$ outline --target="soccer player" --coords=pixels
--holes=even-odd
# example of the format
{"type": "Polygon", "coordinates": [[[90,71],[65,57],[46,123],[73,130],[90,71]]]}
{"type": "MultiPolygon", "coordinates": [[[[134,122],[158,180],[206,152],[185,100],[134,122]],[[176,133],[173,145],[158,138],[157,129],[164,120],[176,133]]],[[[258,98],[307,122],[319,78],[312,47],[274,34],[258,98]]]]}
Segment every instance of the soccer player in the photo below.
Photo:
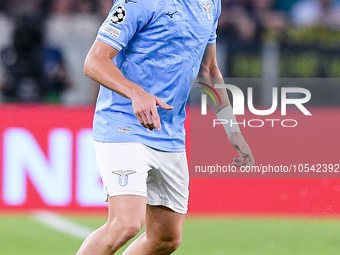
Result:
{"type": "MultiPolygon", "coordinates": [[[[77,254],[82,255],[96,255],[113,254],[123,245],[138,233],[145,223],[145,232],[125,250],[124,255],[140,254],[170,254],[180,245],[182,228],[187,210],[189,178],[185,150],[185,104],[189,94],[191,77],[215,78],[222,78],[216,62],[216,49],[215,45],[217,21],[220,13],[220,0],[115,0],[109,15],[100,28],[96,39],[88,54],[84,68],[85,74],[102,85],[98,96],[94,119],[94,136],[97,162],[107,195],[109,209],[107,223],[93,233],[84,241],[77,254]]],[[[226,127],[229,139],[241,155],[233,161],[233,166],[254,165],[254,159],[250,149],[237,128],[226,127]]],[[[214,106],[213,110],[224,119],[231,117],[229,102],[226,91],[220,89],[219,93],[223,101],[218,107],[214,106]]]]}

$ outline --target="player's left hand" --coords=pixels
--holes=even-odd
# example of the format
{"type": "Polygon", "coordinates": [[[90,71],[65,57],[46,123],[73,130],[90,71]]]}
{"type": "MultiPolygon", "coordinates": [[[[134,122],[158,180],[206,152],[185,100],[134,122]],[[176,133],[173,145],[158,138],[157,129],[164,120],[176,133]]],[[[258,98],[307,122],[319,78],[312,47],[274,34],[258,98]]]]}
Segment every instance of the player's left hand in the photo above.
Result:
{"type": "Polygon", "coordinates": [[[244,166],[248,166],[250,167],[254,165],[255,161],[250,148],[244,139],[242,134],[239,132],[232,132],[228,137],[228,138],[231,143],[239,153],[239,157],[233,159],[232,165],[238,167],[244,166]]]}

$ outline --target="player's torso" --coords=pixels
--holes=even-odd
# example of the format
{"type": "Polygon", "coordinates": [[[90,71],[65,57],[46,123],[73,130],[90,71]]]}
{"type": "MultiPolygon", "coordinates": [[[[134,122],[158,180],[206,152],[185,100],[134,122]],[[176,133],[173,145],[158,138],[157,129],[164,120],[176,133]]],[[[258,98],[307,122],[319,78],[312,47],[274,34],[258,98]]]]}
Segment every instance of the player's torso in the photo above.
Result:
{"type": "Polygon", "coordinates": [[[218,1],[214,0],[154,0],[155,6],[152,17],[147,25],[140,30],[129,42],[125,49],[120,68],[126,77],[140,85],[148,92],[160,97],[165,101],[175,107],[180,105],[186,101],[190,87],[190,79],[196,76],[202,56],[212,33],[214,30],[214,24],[217,15],[218,1]]]}
{"type": "Polygon", "coordinates": [[[179,52],[179,50],[194,51],[198,52],[199,49],[204,49],[212,31],[217,12],[216,0],[160,0],[154,1],[157,5],[152,18],[147,26],[146,26],[133,37],[126,49],[127,53],[132,52],[147,51],[157,51],[158,56],[174,54],[183,54],[183,52],[179,52]]]}
{"type": "MultiPolygon", "coordinates": [[[[104,88],[101,88],[96,110],[94,136],[97,141],[122,142],[136,141],[161,150],[172,151],[185,151],[184,141],[185,135],[183,124],[185,117],[185,105],[190,91],[190,78],[196,77],[202,56],[215,28],[219,5],[219,0],[127,0],[118,4],[125,9],[126,21],[120,21],[123,26],[133,12],[133,7],[137,6],[136,1],[146,2],[149,7],[145,10],[150,12],[146,16],[150,17],[146,25],[142,26],[132,37],[116,57],[115,62],[126,78],[136,83],[146,91],[160,98],[165,102],[174,107],[170,112],[158,107],[162,128],[161,132],[155,131],[151,132],[142,127],[134,115],[130,100],[104,88]],[[119,132],[121,127],[129,130],[128,134],[119,132]]],[[[114,37],[119,39],[124,36],[123,28],[121,34],[114,37]]],[[[110,17],[118,17],[114,9],[110,17]]],[[[116,30],[121,29],[117,26],[116,30]]]]}

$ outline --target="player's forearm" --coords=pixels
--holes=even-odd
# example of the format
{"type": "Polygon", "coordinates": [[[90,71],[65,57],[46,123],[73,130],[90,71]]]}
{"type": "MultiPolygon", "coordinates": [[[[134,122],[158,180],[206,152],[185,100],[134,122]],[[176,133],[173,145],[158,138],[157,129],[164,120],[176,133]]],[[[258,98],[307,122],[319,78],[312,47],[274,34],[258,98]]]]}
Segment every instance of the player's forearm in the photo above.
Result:
{"type": "MultiPolygon", "coordinates": [[[[217,64],[218,63],[214,63],[208,66],[202,65],[201,64],[200,72],[199,70],[198,78],[202,78],[211,79],[213,80],[215,84],[224,84],[223,77],[221,73],[217,64]]],[[[211,97],[207,97],[207,103],[210,108],[216,113],[222,109],[224,107],[230,104],[230,103],[226,89],[221,88],[217,88],[216,90],[219,95],[221,99],[222,105],[219,102],[216,106],[211,97]]]]}
{"type": "MultiPolygon", "coordinates": [[[[232,111],[232,108],[228,105],[230,104],[228,96],[226,89],[219,88],[215,90],[219,95],[221,102],[216,104],[211,97],[207,97],[207,102],[210,108],[215,112],[218,119],[228,120],[228,123],[237,123],[236,118],[232,111]]],[[[217,64],[216,59],[214,54],[210,55],[210,57],[208,53],[203,60],[206,60],[201,63],[200,71],[198,77],[199,78],[211,79],[213,82],[205,81],[208,83],[213,83],[224,84],[223,78],[217,64]]],[[[240,130],[237,124],[236,125],[224,124],[224,128],[229,137],[232,134],[240,133],[237,135],[241,137],[240,130]]],[[[215,84],[209,84],[212,86],[215,84]]]]}
{"type": "Polygon", "coordinates": [[[118,68],[112,61],[109,56],[101,56],[93,55],[89,54],[86,59],[84,67],[84,73],[89,77],[105,87],[127,98],[133,98],[137,94],[143,91],[141,87],[129,80],[124,77],[124,76],[118,68]]]}

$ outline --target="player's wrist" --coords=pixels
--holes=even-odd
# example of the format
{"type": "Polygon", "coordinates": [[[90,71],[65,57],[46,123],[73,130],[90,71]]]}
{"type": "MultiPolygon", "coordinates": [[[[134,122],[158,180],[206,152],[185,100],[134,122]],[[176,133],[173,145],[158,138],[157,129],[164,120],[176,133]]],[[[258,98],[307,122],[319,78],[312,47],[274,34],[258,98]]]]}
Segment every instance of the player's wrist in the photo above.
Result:
{"type": "Polygon", "coordinates": [[[141,87],[137,85],[133,86],[135,87],[129,89],[126,93],[126,96],[132,101],[137,98],[140,98],[143,93],[145,93],[144,89],[141,87]]]}
{"type": "Polygon", "coordinates": [[[244,141],[243,134],[242,136],[241,132],[230,132],[232,133],[228,134],[228,138],[229,142],[231,142],[233,145],[239,143],[239,141],[244,141]]]}
{"type": "Polygon", "coordinates": [[[235,115],[233,114],[233,110],[231,106],[232,105],[228,105],[224,107],[221,110],[216,113],[217,118],[219,119],[225,130],[228,136],[228,137],[233,133],[239,133],[241,132],[235,115]]]}

